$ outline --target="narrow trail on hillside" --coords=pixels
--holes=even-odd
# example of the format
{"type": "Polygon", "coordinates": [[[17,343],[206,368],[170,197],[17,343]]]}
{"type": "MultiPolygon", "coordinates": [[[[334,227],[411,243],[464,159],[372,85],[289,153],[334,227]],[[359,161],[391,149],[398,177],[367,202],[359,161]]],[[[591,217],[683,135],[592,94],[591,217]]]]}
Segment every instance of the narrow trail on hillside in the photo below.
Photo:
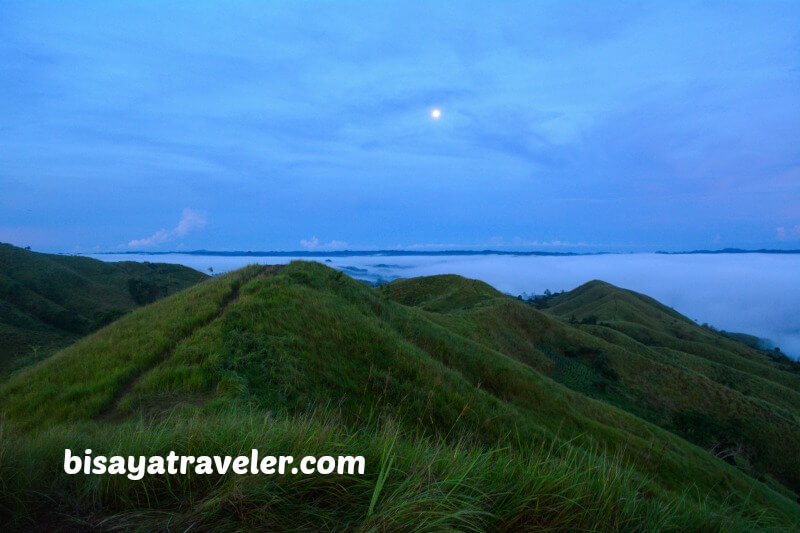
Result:
{"type": "Polygon", "coordinates": [[[239,298],[240,287],[249,282],[265,274],[273,275],[280,269],[280,265],[264,265],[253,275],[243,279],[233,286],[231,293],[227,295],[221,303],[216,314],[192,327],[185,335],[177,339],[162,351],[149,366],[135,372],[127,379],[126,383],[117,390],[111,400],[101,410],[98,414],[99,417],[112,418],[117,411],[122,399],[129,394],[144,377],[172,356],[176,348],[185,340],[189,338],[196,332],[222,317],[229,306],[239,298]]]}

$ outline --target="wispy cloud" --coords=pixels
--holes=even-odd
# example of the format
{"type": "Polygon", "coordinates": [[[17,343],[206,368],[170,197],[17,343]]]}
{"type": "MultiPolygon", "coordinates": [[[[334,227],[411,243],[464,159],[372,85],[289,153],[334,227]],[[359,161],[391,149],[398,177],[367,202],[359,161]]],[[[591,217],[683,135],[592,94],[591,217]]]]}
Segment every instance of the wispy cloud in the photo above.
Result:
{"type": "Polygon", "coordinates": [[[308,240],[304,239],[300,240],[300,244],[304,249],[311,250],[340,250],[345,249],[348,245],[347,241],[333,240],[326,243],[320,243],[319,239],[315,236],[308,240]]]}
{"type": "Polygon", "coordinates": [[[177,225],[172,230],[160,229],[148,237],[132,240],[128,242],[128,247],[134,248],[157,245],[183,237],[193,231],[204,228],[207,223],[207,218],[205,213],[187,208],[185,208],[177,225]]]}
{"type": "Polygon", "coordinates": [[[776,236],[777,240],[782,241],[787,241],[796,240],[800,239],[800,223],[792,228],[787,228],[783,226],[776,228],[776,236]]]}

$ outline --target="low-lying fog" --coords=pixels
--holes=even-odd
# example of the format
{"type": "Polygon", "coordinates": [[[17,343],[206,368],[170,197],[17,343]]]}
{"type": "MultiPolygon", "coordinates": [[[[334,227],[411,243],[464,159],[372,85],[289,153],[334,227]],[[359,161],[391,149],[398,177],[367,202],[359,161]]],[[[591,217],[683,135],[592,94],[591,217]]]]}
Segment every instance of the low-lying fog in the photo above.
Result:
{"type": "MultiPolygon", "coordinates": [[[[482,280],[509,294],[543,293],[546,288],[555,291],[570,290],[592,279],[598,279],[649,295],[693,319],[730,331],[744,332],[768,339],[792,357],[800,357],[800,255],[749,254],[679,255],[645,254],[587,256],[507,256],[487,255],[465,256],[387,256],[317,257],[313,259],[342,270],[354,277],[374,282],[389,281],[396,278],[451,273],[482,280]]],[[[176,254],[162,255],[139,255],[122,254],[92,256],[105,261],[132,260],[183,264],[205,272],[211,267],[216,274],[256,262],[264,264],[285,263],[295,258],[283,257],[204,256],[176,254]]]]}

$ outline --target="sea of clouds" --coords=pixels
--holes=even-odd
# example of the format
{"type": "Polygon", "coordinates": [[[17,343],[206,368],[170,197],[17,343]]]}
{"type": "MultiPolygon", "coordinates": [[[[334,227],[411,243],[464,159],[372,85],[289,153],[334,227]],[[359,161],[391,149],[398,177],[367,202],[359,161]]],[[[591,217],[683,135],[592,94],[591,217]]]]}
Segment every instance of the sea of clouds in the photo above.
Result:
{"type": "MultiPolygon", "coordinates": [[[[752,334],[769,340],[790,356],[800,357],[800,255],[754,254],[696,254],[672,255],[639,253],[580,256],[386,256],[316,257],[312,259],[342,270],[354,277],[373,282],[382,282],[398,278],[450,273],[482,280],[510,295],[542,293],[547,289],[553,291],[570,290],[590,280],[598,279],[648,295],[701,323],[706,322],[718,328],[752,334]]],[[[207,272],[210,266],[216,274],[253,263],[270,264],[285,263],[297,258],[286,257],[202,256],[178,254],[157,255],[99,254],[92,257],[107,261],[127,260],[176,263],[207,272]]]]}

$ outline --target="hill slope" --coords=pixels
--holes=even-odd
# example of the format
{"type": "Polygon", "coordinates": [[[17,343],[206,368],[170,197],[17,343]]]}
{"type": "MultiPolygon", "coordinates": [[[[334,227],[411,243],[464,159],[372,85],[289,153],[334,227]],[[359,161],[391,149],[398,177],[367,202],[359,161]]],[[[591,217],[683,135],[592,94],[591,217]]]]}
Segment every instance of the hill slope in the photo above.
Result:
{"type": "Polygon", "coordinates": [[[77,515],[85,526],[163,528],[241,528],[245,527],[403,529],[412,527],[506,530],[531,528],[624,530],[790,528],[800,520],[800,507],[784,487],[762,483],[700,448],[651,423],[553,380],[573,349],[579,358],[607,350],[606,363],[583,365],[589,375],[613,376],[617,362],[633,352],[564,322],[500,294],[484,284],[454,276],[398,281],[375,290],[320,264],[296,262],[284,267],[249,267],[204,283],[134,312],[8,381],[0,390],[6,426],[2,442],[0,509],[21,529],[32,516],[61,528],[77,515]],[[234,453],[257,446],[265,453],[340,453],[365,455],[366,476],[150,476],[138,483],[112,476],[66,476],[60,473],[64,447],[108,453],[234,453]]]}
{"type": "MultiPolygon", "coordinates": [[[[783,356],[753,348],[706,327],[702,327],[671,309],[646,296],[595,280],[555,298],[546,312],[564,320],[573,327],[611,345],[602,351],[616,375],[616,379],[599,390],[583,390],[589,394],[634,412],[696,443],[760,479],[776,479],[796,493],[800,492],[800,461],[794,451],[800,441],[800,375],[796,366],[783,356]]],[[[575,360],[585,362],[590,353],[567,353],[575,360]]]]}
{"type": "Polygon", "coordinates": [[[181,290],[206,278],[204,274],[180,265],[129,262],[107,263],[89,258],[38,253],[0,243],[0,376],[37,359],[41,360],[84,335],[109,323],[135,308],[181,290]]]}

